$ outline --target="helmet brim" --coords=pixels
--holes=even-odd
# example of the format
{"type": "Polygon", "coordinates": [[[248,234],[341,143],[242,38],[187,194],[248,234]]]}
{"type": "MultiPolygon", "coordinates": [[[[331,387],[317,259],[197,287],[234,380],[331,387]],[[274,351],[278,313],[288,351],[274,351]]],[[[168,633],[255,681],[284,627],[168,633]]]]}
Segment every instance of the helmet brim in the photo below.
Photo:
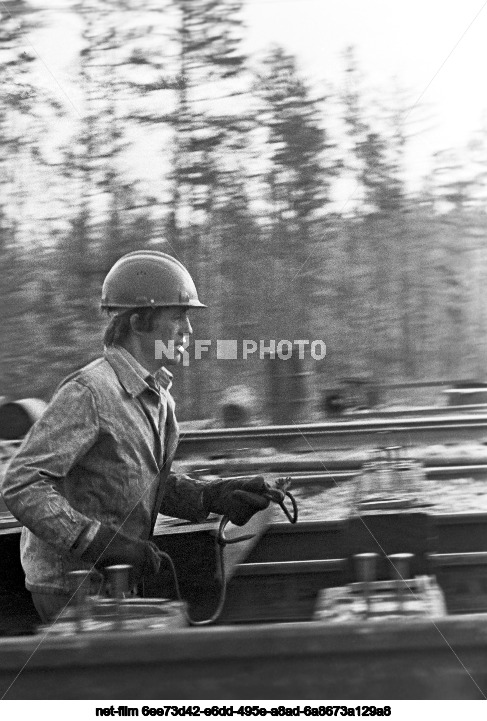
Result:
{"type": "Polygon", "coordinates": [[[124,309],[149,307],[156,308],[169,308],[173,307],[197,309],[205,309],[209,307],[199,301],[191,301],[187,303],[142,303],[144,302],[134,305],[134,303],[116,303],[116,305],[102,300],[100,307],[103,308],[126,308],[124,309]]]}

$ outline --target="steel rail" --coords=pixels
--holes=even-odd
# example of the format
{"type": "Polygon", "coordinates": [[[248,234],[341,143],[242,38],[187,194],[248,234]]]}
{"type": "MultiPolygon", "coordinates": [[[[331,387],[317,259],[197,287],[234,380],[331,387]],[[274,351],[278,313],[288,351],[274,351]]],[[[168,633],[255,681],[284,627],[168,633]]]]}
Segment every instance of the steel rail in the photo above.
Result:
{"type": "MultiPolygon", "coordinates": [[[[360,471],[365,461],[370,460],[365,453],[361,456],[357,454],[349,458],[338,458],[322,457],[318,454],[299,455],[249,456],[240,458],[204,459],[197,458],[183,463],[184,471],[198,476],[213,475],[248,475],[252,473],[276,473],[298,477],[303,473],[308,477],[312,474],[319,476],[334,476],[360,471]]],[[[408,460],[419,462],[432,477],[445,475],[462,477],[471,473],[477,476],[483,474],[487,469],[487,447],[486,452],[482,454],[422,457],[410,452],[405,456],[408,460]]]]}
{"type": "Polygon", "coordinates": [[[192,454],[210,454],[241,453],[255,447],[268,447],[296,452],[305,452],[336,449],[369,448],[393,444],[404,446],[470,442],[474,441],[482,443],[487,441],[487,414],[465,415],[457,414],[439,417],[383,419],[344,420],[339,422],[314,423],[290,425],[188,430],[180,438],[177,457],[182,458],[192,454]]]}
{"type": "MultiPolygon", "coordinates": [[[[397,410],[383,409],[348,413],[336,419],[315,423],[303,423],[287,425],[272,425],[231,428],[214,428],[194,429],[190,427],[191,422],[181,422],[182,430],[180,447],[186,455],[189,448],[203,448],[212,443],[221,443],[227,446],[244,441],[256,445],[285,445],[304,437],[310,439],[325,438],[339,443],[339,447],[354,446],[353,434],[359,442],[371,435],[374,441],[379,440],[373,435],[381,432],[385,436],[391,433],[396,441],[398,434],[428,435],[428,437],[447,438],[449,442],[455,442],[455,436],[470,440],[487,438],[487,403],[461,406],[414,407],[397,410]],[[350,439],[343,446],[343,438],[350,439]]],[[[23,440],[0,440],[0,454],[11,455],[23,440]]]]}
{"type": "MultiPolygon", "coordinates": [[[[435,466],[424,469],[427,479],[434,480],[449,480],[457,478],[487,478],[487,464],[466,464],[457,466],[435,466]]],[[[356,477],[360,471],[348,470],[343,470],[339,471],[329,471],[320,473],[312,472],[307,473],[303,472],[292,475],[293,487],[316,484],[326,487],[332,487],[338,483],[348,481],[356,477]]]]}
{"type": "MultiPolygon", "coordinates": [[[[284,561],[278,561],[244,562],[239,565],[237,571],[237,576],[265,576],[281,574],[296,574],[333,572],[346,569],[349,560],[345,557],[337,558],[307,559],[284,561]]],[[[475,552],[441,553],[427,553],[427,561],[435,567],[452,567],[487,566],[487,552],[483,551],[475,552]]]]}
{"type": "Polygon", "coordinates": [[[349,420],[358,420],[366,418],[377,419],[390,419],[408,417],[416,417],[420,418],[427,417],[449,416],[453,415],[474,413],[479,414],[487,414],[487,403],[471,404],[453,406],[429,406],[405,407],[400,409],[388,408],[375,408],[360,410],[353,410],[345,413],[341,416],[334,417],[332,421],[349,420]]]}

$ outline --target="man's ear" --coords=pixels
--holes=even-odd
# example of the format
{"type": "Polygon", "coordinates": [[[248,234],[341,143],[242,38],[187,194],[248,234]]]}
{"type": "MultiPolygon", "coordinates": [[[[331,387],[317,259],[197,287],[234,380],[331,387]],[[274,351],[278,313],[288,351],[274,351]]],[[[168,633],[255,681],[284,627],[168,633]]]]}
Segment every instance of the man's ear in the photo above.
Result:
{"type": "Polygon", "coordinates": [[[131,330],[136,334],[140,334],[142,332],[140,326],[140,317],[138,313],[133,313],[130,317],[129,321],[131,330]]]}

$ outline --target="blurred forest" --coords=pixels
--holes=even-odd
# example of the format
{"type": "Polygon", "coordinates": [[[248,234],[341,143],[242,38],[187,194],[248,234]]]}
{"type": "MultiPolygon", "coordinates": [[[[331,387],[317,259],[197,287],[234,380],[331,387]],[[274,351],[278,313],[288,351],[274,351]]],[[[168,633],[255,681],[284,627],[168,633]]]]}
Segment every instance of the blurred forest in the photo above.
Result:
{"type": "MultiPolygon", "coordinates": [[[[203,339],[321,339],[327,343],[327,359],[307,363],[310,420],[320,394],[343,377],[366,373],[378,382],[471,377],[484,381],[486,353],[486,259],[487,133],[478,132],[461,158],[450,148],[435,156],[435,167],[418,191],[408,189],[405,169],[411,132],[408,117],[411,100],[394,88],[383,96],[381,105],[370,109],[362,91],[363,80],[353,48],[344,49],[341,93],[318,92],[301,72],[296,58],[282,47],[270,47],[263,58],[246,57],[240,0],[84,0],[69,10],[81,32],[76,66],[70,69],[73,91],[54,92],[38,79],[45,70],[34,48],[33,34],[49,22],[49,13],[22,0],[3,0],[0,9],[0,199],[1,315],[0,396],[48,398],[63,376],[100,354],[104,322],[99,309],[101,283],[112,263],[126,251],[148,247],[171,253],[187,265],[209,310],[192,315],[195,337],[203,339]],[[345,201],[337,201],[337,187],[350,187],[345,201]],[[148,179],[147,168],[158,172],[158,180],[148,179]]],[[[268,367],[262,360],[215,361],[214,357],[177,370],[175,393],[181,420],[212,415],[226,387],[246,383],[261,401],[267,393],[268,367]]]]}

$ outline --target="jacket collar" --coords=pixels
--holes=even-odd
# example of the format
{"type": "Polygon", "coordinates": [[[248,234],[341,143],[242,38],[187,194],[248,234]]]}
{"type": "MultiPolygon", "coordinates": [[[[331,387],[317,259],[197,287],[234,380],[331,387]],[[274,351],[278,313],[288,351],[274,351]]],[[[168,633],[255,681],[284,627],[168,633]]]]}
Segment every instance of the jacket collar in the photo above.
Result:
{"type": "Polygon", "coordinates": [[[157,382],[160,386],[166,390],[170,390],[171,386],[172,386],[173,374],[164,367],[162,367],[154,373],[154,377],[157,382]]]}
{"type": "Polygon", "coordinates": [[[104,357],[108,362],[116,374],[119,381],[129,395],[135,397],[148,389],[155,390],[146,382],[146,378],[155,378],[160,385],[167,390],[170,388],[173,376],[167,369],[163,367],[156,372],[153,377],[126,349],[119,346],[110,346],[104,348],[104,357]]]}

